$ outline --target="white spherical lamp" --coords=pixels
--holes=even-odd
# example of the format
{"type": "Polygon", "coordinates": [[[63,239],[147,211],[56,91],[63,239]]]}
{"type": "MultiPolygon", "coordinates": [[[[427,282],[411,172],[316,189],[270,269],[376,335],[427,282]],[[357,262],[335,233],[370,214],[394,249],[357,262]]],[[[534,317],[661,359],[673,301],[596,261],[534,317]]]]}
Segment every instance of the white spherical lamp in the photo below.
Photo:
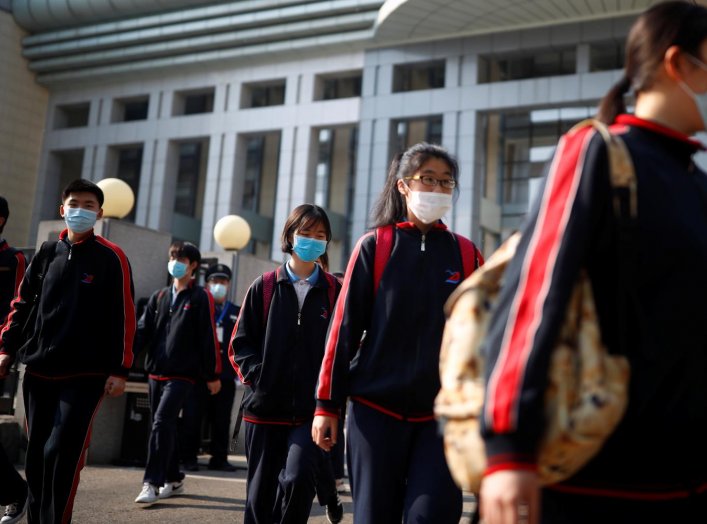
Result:
{"type": "Polygon", "coordinates": [[[251,236],[251,230],[247,221],[242,217],[235,215],[227,215],[218,220],[214,227],[214,237],[217,243],[226,250],[240,250],[248,244],[251,236]]]}
{"type": "Polygon", "coordinates": [[[133,192],[129,185],[125,181],[115,178],[106,178],[96,183],[102,189],[105,199],[102,207],[104,217],[117,218],[123,218],[129,214],[133,207],[135,200],[133,192]]]}

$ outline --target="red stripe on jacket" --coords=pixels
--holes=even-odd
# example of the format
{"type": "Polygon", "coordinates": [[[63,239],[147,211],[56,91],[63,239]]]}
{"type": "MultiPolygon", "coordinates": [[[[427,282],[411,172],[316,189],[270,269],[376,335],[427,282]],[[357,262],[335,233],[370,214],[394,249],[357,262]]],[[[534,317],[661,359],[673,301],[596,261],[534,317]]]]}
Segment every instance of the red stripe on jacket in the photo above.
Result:
{"type": "Polygon", "coordinates": [[[573,134],[562,137],[550,169],[537,220],[530,239],[528,249],[524,256],[517,290],[511,306],[497,362],[489,379],[485,415],[488,425],[496,433],[506,433],[515,429],[517,422],[517,412],[526,366],[533,348],[533,343],[542,315],[543,306],[551,283],[557,255],[564,235],[581,177],[586,152],[594,132],[592,128],[584,128],[573,134]]]}
{"type": "MultiPolygon", "coordinates": [[[[228,350],[228,358],[241,383],[245,385],[249,385],[252,383],[246,380],[243,375],[239,366],[235,360],[235,352],[233,348],[233,342],[237,334],[239,323],[245,306],[241,307],[241,308],[229,341],[228,350]]],[[[244,306],[248,302],[251,289],[249,288],[243,301],[244,306]]]]}
{"type": "Polygon", "coordinates": [[[122,280],[123,310],[124,320],[123,324],[124,328],[123,339],[123,356],[121,362],[121,367],[128,369],[132,368],[134,358],[133,349],[137,321],[135,307],[131,291],[131,283],[129,263],[126,256],[120,247],[100,236],[95,236],[96,241],[100,244],[108,248],[115,253],[120,263],[122,280]]]}
{"type": "Polygon", "coordinates": [[[332,400],[333,394],[332,390],[334,367],[334,363],[336,359],[339,340],[340,326],[344,316],[344,311],[350,285],[350,281],[353,270],[360,253],[362,242],[375,233],[371,231],[360,238],[355,247],[349,260],[345,274],[344,281],[335,308],[325,346],[325,351],[320,370],[316,395],[317,399],[326,400],[332,400]]]}

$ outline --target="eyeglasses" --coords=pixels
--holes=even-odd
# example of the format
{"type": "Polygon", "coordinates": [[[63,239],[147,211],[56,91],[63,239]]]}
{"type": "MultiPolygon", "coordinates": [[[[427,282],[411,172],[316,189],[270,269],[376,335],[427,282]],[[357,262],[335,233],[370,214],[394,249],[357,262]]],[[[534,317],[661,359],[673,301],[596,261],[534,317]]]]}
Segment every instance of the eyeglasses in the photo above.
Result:
{"type": "Polygon", "coordinates": [[[431,187],[435,187],[439,185],[446,189],[454,189],[457,183],[456,180],[450,178],[440,179],[427,175],[413,175],[415,176],[403,177],[404,180],[416,180],[420,181],[423,185],[431,187]]]}

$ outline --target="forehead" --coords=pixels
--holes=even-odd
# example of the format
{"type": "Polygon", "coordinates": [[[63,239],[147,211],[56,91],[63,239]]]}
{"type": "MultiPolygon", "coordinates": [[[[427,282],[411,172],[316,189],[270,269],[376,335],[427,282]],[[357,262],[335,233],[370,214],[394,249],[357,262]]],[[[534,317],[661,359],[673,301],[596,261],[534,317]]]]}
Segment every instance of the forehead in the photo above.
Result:
{"type": "Polygon", "coordinates": [[[299,231],[304,231],[327,232],[326,228],[321,220],[315,219],[309,218],[311,219],[305,219],[302,221],[297,229],[299,231]]]}
{"type": "Polygon", "coordinates": [[[73,203],[84,204],[93,203],[98,206],[98,201],[97,196],[90,192],[70,192],[65,201],[65,203],[73,203]]]}
{"type": "Polygon", "coordinates": [[[225,284],[229,282],[229,281],[230,280],[225,277],[219,276],[213,276],[215,277],[210,277],[208,280],[209,282],[214,283],[225,284]]]}
{"type": "Polygon", "coordinates": [[[451,177],[452,175],[452,170],[448,163],[441,159],[435,157],[429,159],[421,165],[418,172],[425,174],[432,174],[445,175],[451,177]]]}

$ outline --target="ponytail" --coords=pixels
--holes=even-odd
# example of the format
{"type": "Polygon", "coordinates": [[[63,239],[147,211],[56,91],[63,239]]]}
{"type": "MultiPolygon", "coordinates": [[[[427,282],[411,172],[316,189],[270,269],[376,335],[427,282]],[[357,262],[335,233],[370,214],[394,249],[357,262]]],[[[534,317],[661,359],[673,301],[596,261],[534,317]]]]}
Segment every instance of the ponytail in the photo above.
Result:
{"type": "Polygon", "coordinates": [[[620,114],[626,112],[626,107],[624,97],[631,87],[631,81],[629,77],[624,75],[606,94],[602,99],[599,105],[596,117],[598,120],[608,125],[613,123],[616,117],[620,114]]]}
{"type": "Polygon", "coordinates": [[[407,209],[403,195],[399,192],[397,187],[398,173],[403,153],[398,153],[392,161],[389,168],[385,184],[382,192],[374,205],[371,216],[374,228],[382,227],[386,225],[394,224],[407,214],[407,209]]]}

